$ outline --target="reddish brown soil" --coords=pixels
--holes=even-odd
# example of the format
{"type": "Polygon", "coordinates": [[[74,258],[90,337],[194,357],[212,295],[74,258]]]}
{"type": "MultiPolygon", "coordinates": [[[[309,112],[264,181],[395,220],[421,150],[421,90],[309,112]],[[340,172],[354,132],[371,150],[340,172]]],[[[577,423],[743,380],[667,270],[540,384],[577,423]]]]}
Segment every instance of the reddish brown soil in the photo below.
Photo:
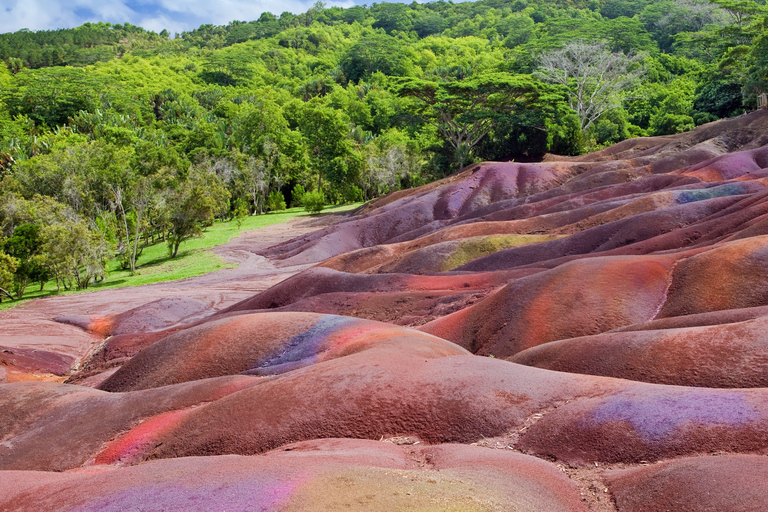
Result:
{"type": "Polygon", "coordinates": [[[443,181],[376,200],[350,215],[275,227],[247,234],[218,250],[241,266],[181,282],[39,300],[0,315],[0,510],[199,510],[252,508],[271,511],[412,510],[752,511],[765,509],[768,485],[768,324],[768,110],[707,125],[681,135],[626,141],[591,155],[526,164],[489,162],[471,166],[443,181]]]}
{"type": "MultiPolygon", "coordinates": [[[[66,375],[70,367],[78,368],[93,351],[99,351],[105,335],[123,336],[111,348],[119,353],[110,355],[110,359],[133,356],[139,349],[122,350],[118,347],[135,344],[142,333],[170,328],[202,318],[267,288],[299,271],[304,267],[278,267],[254,252],[315,229],[325,224],[338,221],[339,216],[327,216],[311,220],[299,219],[243,234],[229,243],[214,250],[219,256],[239,266],[182,281],[66,295],[27,302],[21,306],[0,312],[0,346],[17,356],[11,359],[9,352],[0,352],[0,381],[46,379],[49,374],[66,375]],[[34,350],[38,356],[22,360],[19,355],[34,350]],[[62,360],[70,361],[62,372],[62,360]]],[[[138,341],[138,348],[147,345],[138,341]]]]}

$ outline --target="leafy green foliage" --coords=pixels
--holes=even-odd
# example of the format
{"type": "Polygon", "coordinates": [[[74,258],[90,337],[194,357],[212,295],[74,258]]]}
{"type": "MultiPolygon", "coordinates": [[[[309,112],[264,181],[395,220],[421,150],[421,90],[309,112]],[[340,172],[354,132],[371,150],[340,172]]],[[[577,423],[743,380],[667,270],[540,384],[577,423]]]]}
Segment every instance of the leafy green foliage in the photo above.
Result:
{"type": "Polygon", "coordinates": [[[75,29],[0,34],[0,236],[13,240],[3,253],[15,255],[11,291],[29,295],[32,283],[66,290],[93,286],[108,270],[136,281],[158,246],[170,245],[170,254],[203,242],[194,241],[218,219],[234,219],[247,228],[262,214],[287,202],[321,208],[326,204],[365,199],[434,180],[473,159],[533,160],[548,152],[573,155],[633,136],[674,133],[755,107],[755,95],[768,90],[768,41],[765,34],[766,8],[763,1],[603,0],[514,1],[480,0],[476,2],[436,2],[327,8],[318,2],[305,13],[264,14],[255,21],[234,21],[224,26],[204,25],[172,39],[128,24],[89,23],[75,29]],[[536,73],[544,56],[576,41],[603,42],[605,52],[643,56],[644,75],[618,92],[588,125],[567,100],[576,83],[571,75],[561,86],[546,85],[536,73]]]}
{"type": "Polygon", "coordinates": [[[444,139],[454,150],[454,157],[459,169],[470,159],[473,148],[498,124],[501,117],[525,110],[546,108],[548,103],[558,99],[555,89],[535,82],[532,77],[516,76],[500,73],[494,73],[460,80],[448,81],[406,79],[402,81],[398,91],[400,95],[414,97],[420,101],[415,106],[415,111],[422,117],[435,123],[444,139]]]}
{"type": "Polygon", "coordinates": [[[165,200],[167,212],[168,233],[167,240],[170,257],[176,257],[181,243],[189,239],[202,237],[204,228],[213,224],[215,218],[229,198],[229,193],[223,185],[217,175],[205,169],[195,169],[187,180],[180,185],[174,190],[170,190],[165,200]]]}
{"type": "Polygon", "coordinates": [[[286,204],[285,199],[281,191],[275,190],[269,193],[266,203],[266,207],[268,211],[278,211],[286,209],[286,204]]]}
{"type": "Polygon", "coordinates": [[[744,109],[742,94],[742,86],[739,80],[734,76],[725,76],[714,73],[710,81],[704,82],[697,85],[693,106],[696,112],[704,112],[710,114],[713,119],[729,117],[742,113],[744,109]]]}
{"type": "Polygon", "coordinates": [[[316,102],[311,102],[301,106],[301,116],[299,127],[307,142],[313,165],[318,171],[318,190],[322,185],[322,177],[335,185],[339,185],[345,182],[353,182],[360,168],[360,157],[356,154],[352,143],[346,136],[349,131],[348,122],[342,112],[324,106],[316,102]]]}
{"type": "Polygon", "coordinates": [[[62,283],[65,289],[70,289],[74,286],[77,290],[87,289],[91,282],[104,279],[106,261],[110,254],[110,244],[98,234],[89,229],[85,222],[81,219],[66,220],[46,226],[41,230],[44,241],[42,251],[46,256],[46,263],[58,282],[62,283]]]}
{"type": "Polygon", "coordinates": [[[48,274],[41,262],[42,241],[40,237],[40,227],[32,223],[24,223],[15,227],[12,236],[5,241],[4,247],[7,254],[17,259],[17,264],[13,282],[13,287],[16,298],[21,299],[29,282],[39,280],[48,274]]]}
{"type": "Polygon", "coordinates": [[[298,183],[292,190],[291,195],[291,207],[299,206],[303,206],[303,200],[306,193],[304,186],[298,183]]]}
{"type": "MultiPolygon", "coordinates": [[[[407,56],[403,53],[401,43],[393,37],[381,34],[376,34],[362,38],[352,46],[340,62],[340,67],[347,79],[356,82],[376,72],[380,72],[389,76],[399,76],[408,74],[409,69],[407,56]]],[[[384,5],[402,5],[400,4],[380,4],[384,5]]]]}
{"type": "Polygon", "coordinates": [[[16,60],[25,67],[34,68],[69,65],[74,66],[81,66],[111,59],[122,55],[131,48],[143,48],[161,46],[163,37],[130,24],[87,23],[74,29],[66,29],[32,32],[24,29],[14,33],[0,34],[0,59],[16,60]]]}
{"type": "Polygon", "coordinates": [[[3,296],[12,299],[13,297],[9,291],[14,281],[14,277],[18,261],[16,259],[0,250],[0,302],[2,302],[3,296]]]}
{"type": "Polygon", "coordinates": [[[80,111],[92,112],[100,106],[98,99],[97,92],[103,85],[82,70],[70,68],[56,68],[43,71],[25,71],[15,74],[11,87],[2,91],[0,98],[7,107],[11,116],[25,115],[36,123],[52,127],[65,124],[68,119],[80,111]]]}
{"type": "Polygon", "coordinates": [[[324,196],[322,192],[318,191],[312,191],[304,194],[302,198],[302,202],[306,211],[310,213],[317,213],[323,210],[326,201],[324,196]]]}

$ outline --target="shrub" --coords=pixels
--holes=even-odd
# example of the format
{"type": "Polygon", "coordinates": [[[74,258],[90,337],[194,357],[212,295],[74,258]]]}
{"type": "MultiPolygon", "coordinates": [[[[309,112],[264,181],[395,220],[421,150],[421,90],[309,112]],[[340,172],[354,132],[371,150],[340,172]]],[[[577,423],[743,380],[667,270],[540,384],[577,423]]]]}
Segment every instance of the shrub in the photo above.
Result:
{"type": "Polygon", "coordinates": [[[273,190],[268,196],[266,203],[266,207],[268,211],[286,210],[286,203],[283,194],[277,190],[273,190]]]}
{"type": "Polygon", "coordinates": [[[342,193],[343,198],[345,202],[361,202],[363,199],[363,192],[358,186],[354,185],[348,185],[343,188],[342,193]]]}
{"type": "Polygon", "coordinates": [[[242,198],[238,198],[233,204],[234,208],[232,215],[233,219],[236,219],[237,224],[239,230],[243,221],[249,214],[248,205],[246,201],[242,198]]]}
{"type": "Polygon", "coordinates": [[[291,199],[291,207],[298,206],[303,206],[303,199],[306,193],[305,188],[301,184],[297,184],[292,190],[291,199]]]}
{"type": "Polygon", "coordinates": [[[306,211],[311,213],[315,213],[320,212],[323,208],[325,204],[325,198],[322,192],[318,191],[312,191],[304,194],[303,199],[303,203],[306,211]]]}
{"type": "Polygon", "coordinates": [[[13,284],[14,280],[14,274],[17,268],[18,260],[0,251],[0,301],[2,301],[3,294],[12,299],[12,297],[8,291],[13,284]]]}

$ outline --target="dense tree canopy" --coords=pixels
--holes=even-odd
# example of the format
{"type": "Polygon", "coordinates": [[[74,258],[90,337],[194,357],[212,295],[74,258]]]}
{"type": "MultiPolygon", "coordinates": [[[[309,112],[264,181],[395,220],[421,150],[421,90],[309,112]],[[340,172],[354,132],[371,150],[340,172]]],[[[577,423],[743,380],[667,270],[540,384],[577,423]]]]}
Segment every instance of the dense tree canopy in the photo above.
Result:
{"type": "Polygon", "coordinates": [[[517,112],[544,109],[562,98],[528,76],[522,75],[513,76],[505,73],[490,73],[469,78],[450,80],[403,79],[398,91],[401,96],[410,96],[419,100],[415,108],[421,117],[434,123],[444,140],[453,148],[458,168],[462,168],[471,155],[473,148],[505,117],[517,112]]]}
{"type": "Polygon", "coordinates": [[[103,277],[105,259],[116,257],[133,272],[145,244],[162,240],[175,255],[183,241],[200,234],[214,219],[256,214],[307,198],[337,202],[362,199],[440,178],[477,159],[534,159],[549,151],[575,155],[633,136],[670,134],[754,108],[756,95],[768,89],[768,11],[764,0],[482,0],[474,2],[384,3],[344,8],[316,4],[304,14],[263,14],[259,19],[204,26],[170,37],[127,24],[89,23],[75,29],[0,34],[0,271],[4,290],[17,293],[27,284],[54,278],[61,288],[84,287],[103,277]],[[614,67],[622,77],[631,69],[643,70],[600,97],[602,79],[614,67]],[[603,60],[570,51],[578,43],[603,60]],[[633,69],[620,68],[627,55],[636,55],[633,69]],[[590,73],[562,72],[566,63],[590,73]]]}

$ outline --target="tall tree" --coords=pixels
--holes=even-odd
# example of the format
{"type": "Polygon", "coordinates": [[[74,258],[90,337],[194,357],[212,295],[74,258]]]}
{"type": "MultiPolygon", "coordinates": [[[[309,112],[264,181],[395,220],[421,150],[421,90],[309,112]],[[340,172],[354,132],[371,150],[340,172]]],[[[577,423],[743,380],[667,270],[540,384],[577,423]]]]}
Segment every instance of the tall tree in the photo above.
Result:
{"type": "Polygon", "coordinates": [[[29,280],[36,280],[41,274],[42,269],[38,256],[41,250],[42,244],[39,233],[40,229],[36,224],[30,223],[24,223],[17,226],[14,230],[12,236],[5,241],[5,251],[11,256],[17,259],[17,265],[13,287],[17,298],[22,299],[29,280]]]}
{"type": "Polygon", "coordinates": [[[451,81],[401,78],[398,94],[418,99],[415,109],[417,115],[436,124],[442,137],[453,148],[456,162],[460,169],[470,158],[472,150],[495,126],[500,116],[507,115],[529,108],[544,108],[549,103],[559,100],[560,96],[554,88],[540,85],[529,75],[511,75],[504,73],[488,73],[480,76],[451,81]]]}
{"type": "Polygon", "coordinates": [[[620,105],[621,101],[621,94],[635,84],[644,73],[644,68],[640,65],[643,55],[626,55],[620,52],[609,52],[606,42],[589,42],[582,40],[574,40],[560,49],[545,53],[541,58],[538,74],[543,80],[567,87],[569,104],[579,117],[582,131],[586,132],[599,117],[607,111],[620,105]]]}
{"type": "Polygon", "coordinates": [[[335,185],[354,182],[360,170],[361,160],[347,136],[350,131],[349,123],[341,112],[315,102],[308,102],[303,109],[299,127],[308,144],[311,154],[314,158],[313,163],[318,171],[318,190],[321,190],[323,178],[335,185]]]}
{"type": "MultiPolygon", "coordinates": [[[[352,45],[340,63],[341,69],[348,80],[355,82],[367,77],[376,72],[380,72],[386,75],[396,76],[409,74],[409,63],[401,41],[391,36],[383,34],[376,34],[364,37],[352,45]]],[[[396,4],[380,4],[384,5],[398,5],[396,4]]]]}
{"type": "Polygon", "coordinates": [[[188,239],[201,237],[203,228],[212,224],[217,213],[221,211],[223,202],[228,204],[229,195],[220,178],[210,168],[198,167],[192,169],[189,177],[174,190],[170,190],[165,200],[165,207],[168,212],[168,231],[167,242],[171,258],[177,257],[179,246],[188,239]]]}
{"type": "Polygon", "coordinates": [[[70,288],[72,281],[78,290],[87,289],[91,282],[101,279],[105,276],[105,262],[112,255],[110,246],[98,234],[91,231],[82,219],[69,219],[41,228],[41,236],[44,240],[42,251],[46,256],[46,263],[59,284],[64,283],[65,288],[70,288]]]}
{"type": "Polygon", "coordinates": [[[69,68],[47,68],[49,69],[19,71],[15,76],[12,86],[0,92],[0,96],[12,115],[26,115],[38,124],[44,124],[50,127],[66,124],[67,120],[81,110],[93,111],[100,106],[99,92],[107,88],[107,80],[99,79],[81,69],[69,68]]]}
{"type": "Polygon", "coordinates": [[[0,303],[3,295],[10,299],[14,298],[8,290],[13,283],[18,260],[0,250],[0,303]]]}
{"type": "Polygon", "coordinates": [[[137,259],[139,255],[138,246],[142,236],[147,226],[146,215],[153,203],[154,193],[151,180],[145,177],[140,177],[130,185],[130,194],[125,194],[121,185],[113,185],[111,189],[113,194],[113,206],[118,216],[122,220],[123,233],[125,240],[125,247],[122,258],[128,265],[131,275],[135,275],[137,259]]]}

